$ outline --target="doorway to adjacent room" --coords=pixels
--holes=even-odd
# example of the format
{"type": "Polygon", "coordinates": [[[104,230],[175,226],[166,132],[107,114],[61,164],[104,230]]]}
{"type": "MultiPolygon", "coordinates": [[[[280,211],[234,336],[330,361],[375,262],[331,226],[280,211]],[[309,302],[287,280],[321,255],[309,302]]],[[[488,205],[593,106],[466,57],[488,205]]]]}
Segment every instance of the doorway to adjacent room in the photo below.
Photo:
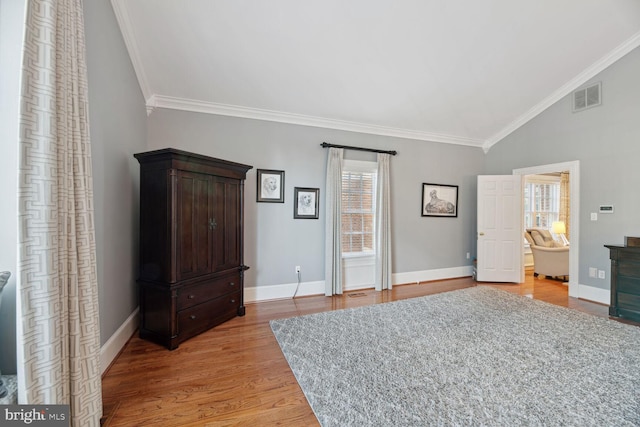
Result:
{"type": "MultiPolygon", "coordinates": [[[[557,173],[565,171],[569,172],[570,180],[569,190],[571,221],[571,247],[569,259],[569,296],[574,297],[579,297],[579,282],[578,278],[579,262],[579,233],[580,229],[579,225],[580,213],[580,194],[579,190],[580,184],[579,161],[568,162],[536,166],[512,170],[514,174],[525,176],[530,175],[540,175],[544,174],[557,173]]],[[[524,203],[522,215],[524,216],[524,203]]]]}

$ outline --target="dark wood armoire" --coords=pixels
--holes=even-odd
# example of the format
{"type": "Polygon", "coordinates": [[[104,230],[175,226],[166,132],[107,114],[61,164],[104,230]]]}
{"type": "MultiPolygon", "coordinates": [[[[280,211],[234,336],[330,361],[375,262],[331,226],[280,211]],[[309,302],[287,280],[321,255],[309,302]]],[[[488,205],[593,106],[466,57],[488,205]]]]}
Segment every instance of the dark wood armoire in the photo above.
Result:
{"type": "Polygon", "coordinates": [[[183,341],[234,317],[244,315],[243,286],[244,273],[248,268],[243,261],[243,203],[244,181],[251,166],[168,148],[133,155],[140,162],[140,250],[139,255],[140,337],[156,342],[173,350],[183,341]]]}

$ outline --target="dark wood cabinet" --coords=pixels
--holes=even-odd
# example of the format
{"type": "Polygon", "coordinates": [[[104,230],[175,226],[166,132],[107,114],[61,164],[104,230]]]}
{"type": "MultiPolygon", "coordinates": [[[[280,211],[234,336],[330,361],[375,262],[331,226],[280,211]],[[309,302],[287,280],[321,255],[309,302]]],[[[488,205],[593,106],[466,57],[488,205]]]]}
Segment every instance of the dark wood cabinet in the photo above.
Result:
{"type": "Polygon", "coordinates": [[[244,315],[243,287],[244,273],[248,268],[243,262],[243,203],[244,181],[250,166],[174,149],[162,149],[133,155],[140,162],[140,253],[138,282],[140,291],[140,336],[173,349],[185,340],[237,315],[244,315]]]}
{"type": "Polygon", "coordinates": [[[604,245],[610,250],[611,268],[611,302],[609,310],[610,316],[627,318],[636,321],[640,321],[640,247],[628,246],[604,245]]]}

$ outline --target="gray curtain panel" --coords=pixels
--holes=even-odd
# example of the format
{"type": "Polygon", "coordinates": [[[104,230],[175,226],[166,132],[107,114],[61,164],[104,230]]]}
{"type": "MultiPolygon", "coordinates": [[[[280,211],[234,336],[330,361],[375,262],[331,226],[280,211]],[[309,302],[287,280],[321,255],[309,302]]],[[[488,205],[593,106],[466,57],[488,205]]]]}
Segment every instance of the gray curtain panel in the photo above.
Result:
{"type": "Polygon", "coordinates": [[[337,294],[342,294],[343,290],[342,255],[341,244],[341,212],[343,155],[344,149],[335,147],[329,148],[327,163],[326,192],[326,225],[325,234],[326,238],[325,247],[325,295],[329,296],[337,294]]]}
{"type": "Polygon", "coordinates": [[[391,155],[380,153],[376,156],[378,161],[377,174],[376,223],[375,233],[376,245],[375,278],[375,289],[379,291],[392,288],[391,242],[390,183],[390,177],[389,168],[391,155]]]}

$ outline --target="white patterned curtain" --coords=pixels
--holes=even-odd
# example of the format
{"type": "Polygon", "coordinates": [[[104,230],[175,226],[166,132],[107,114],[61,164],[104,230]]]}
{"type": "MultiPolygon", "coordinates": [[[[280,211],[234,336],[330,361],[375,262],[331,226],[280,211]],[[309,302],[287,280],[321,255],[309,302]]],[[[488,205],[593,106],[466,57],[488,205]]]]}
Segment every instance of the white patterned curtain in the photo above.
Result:
{"type": "Polygon", "coordinates": [[[559,220],[565,223],[566,231],[565,236],[569,241],[570,237],[570,172],[562,172],[560,179],[560,203],[559,220]]]}
{"type": "Polygon", "coordinates": [[[20,404],[70,404],[71,426],[99,426],[102,410],[98,300],[88,106],[83,14],[82,0],[28,0],[27,7],[22,79],[19,163],[19,282],[22,318],[20,383],[22,387],[20,404]]]}
{"type": "Polygon", "coordinates": [[[328,152],[326,186],[326,223],[325,234],[326,238],[325,245],[325,295],[330,296],[337,294],[342,294],[343,290],[341,236],[342,177],[343,161],[343,149],[331,147],[328,152]]]}
{"type": "Polygon", "coordinates": [[[375,235],[376,247],[375,276],[375,289],[379,291],[392,288],[391,259],[391,243],[390,184],[389,164],[391,155],[380,153],[377,156],[378,165],[377,168],[377,179],[376,210],[375,214],[376,222],[375,235]]]}

